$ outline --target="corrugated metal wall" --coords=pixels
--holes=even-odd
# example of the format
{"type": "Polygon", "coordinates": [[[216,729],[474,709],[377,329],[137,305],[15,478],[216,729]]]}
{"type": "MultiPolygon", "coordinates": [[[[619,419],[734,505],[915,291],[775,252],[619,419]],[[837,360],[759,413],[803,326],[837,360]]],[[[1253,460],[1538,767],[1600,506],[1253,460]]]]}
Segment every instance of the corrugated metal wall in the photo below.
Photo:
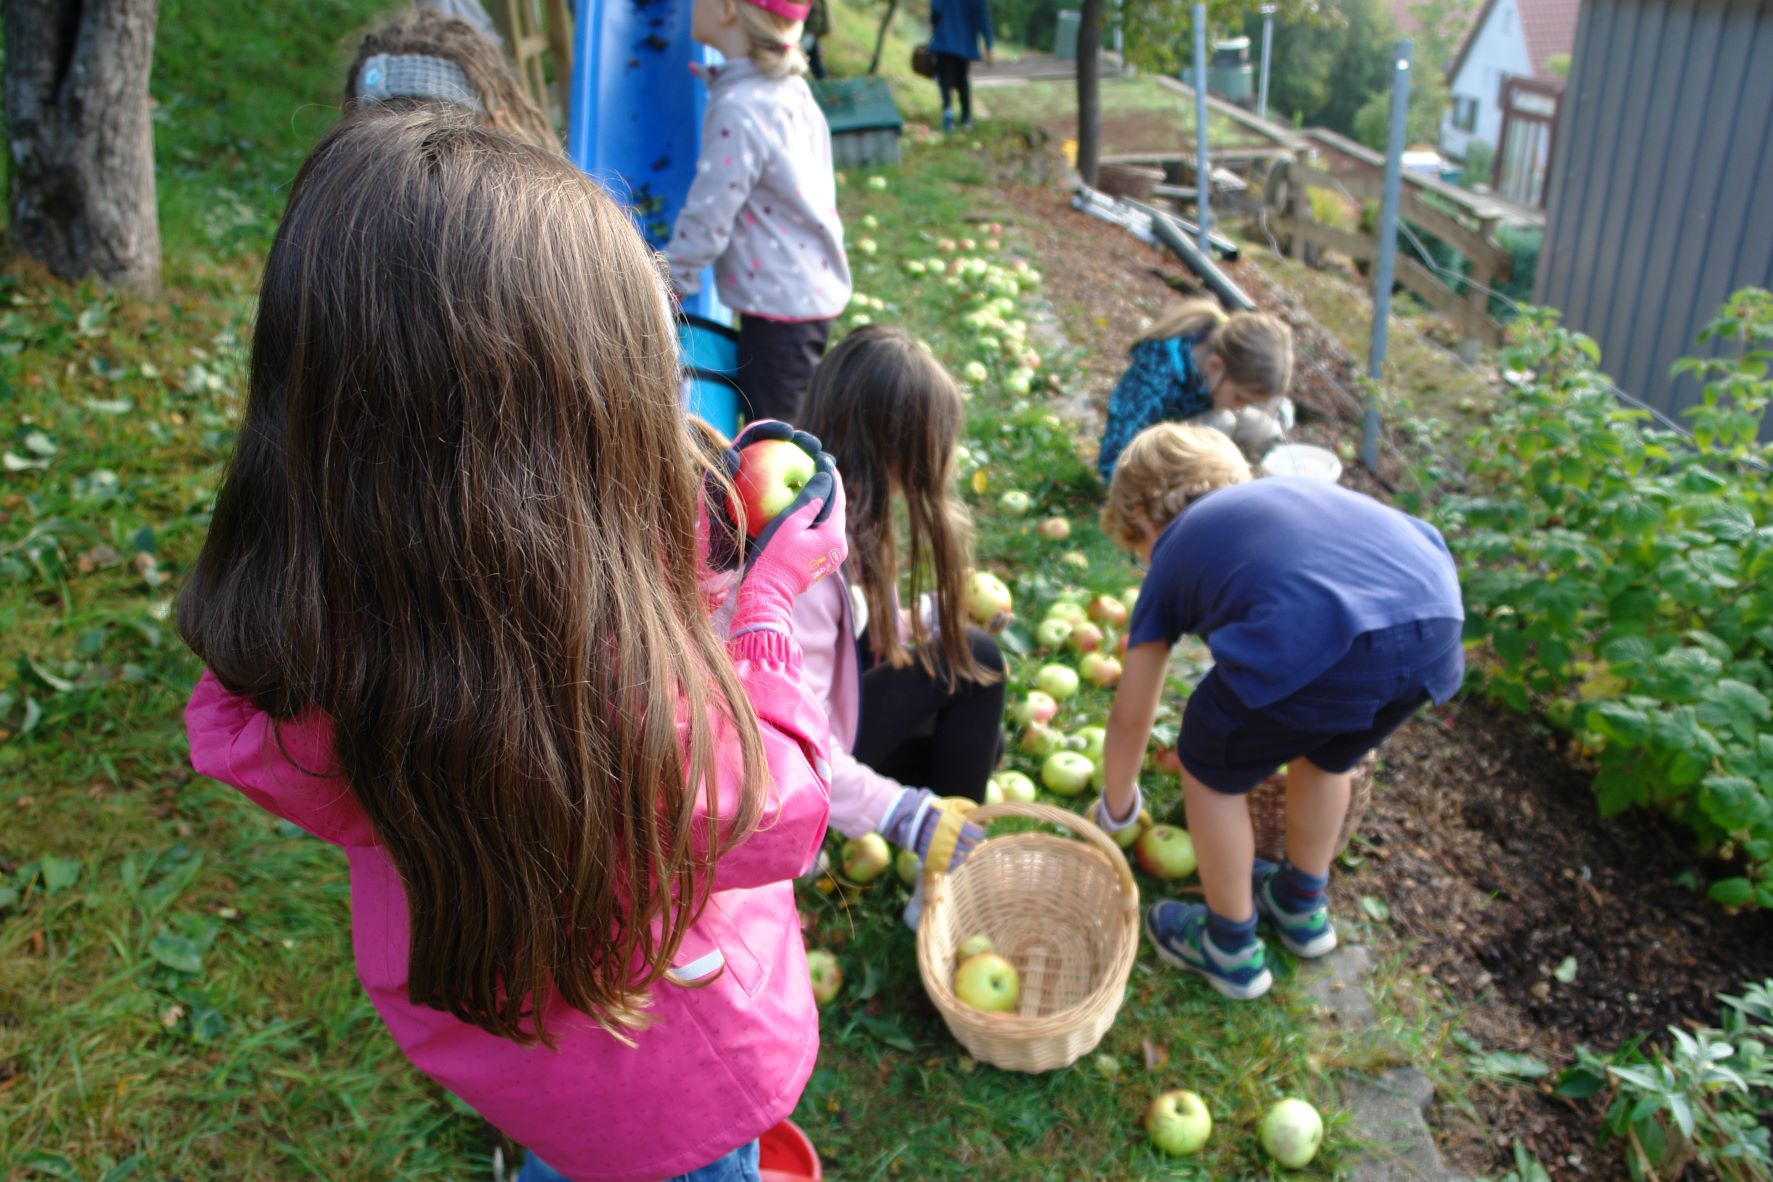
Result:
{"type": "Polygon", "coordinates": [[[1568,325],[1594,338],[1602,348],[1603,366],[1621,389],[1674,414],[1698,398],[1692,379],[1670,380],[1670,364],[1695,352],[1695,336],[1731,292],[1748,285],[1773,287],[1773,4],[1766,0],[1583,0],[1549,193],[1548,222],[1535,285],[1535,301],[1561,309],[1568,325]]]}

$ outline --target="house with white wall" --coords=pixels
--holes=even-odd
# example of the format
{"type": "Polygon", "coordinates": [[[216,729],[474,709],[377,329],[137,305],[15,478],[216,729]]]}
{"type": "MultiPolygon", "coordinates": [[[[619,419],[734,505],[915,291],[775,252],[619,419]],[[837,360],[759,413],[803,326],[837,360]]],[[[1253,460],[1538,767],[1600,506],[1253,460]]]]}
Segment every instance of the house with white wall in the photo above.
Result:
{"type": "Polygon", "coordinates": [[[1541,79],[1551,76],[1546,64],[1554,57],[1571,54],[1574,43],[1580,0],[1487,0],[1448,70],[1450,102],[1441,127],[1440,147],[1445,154],[1463,160],[1472,141],[1480,139],[1494,148],[1500,145],[1503,119],[1502,104],[1503,82],[1510,77],[1541,79]]]}

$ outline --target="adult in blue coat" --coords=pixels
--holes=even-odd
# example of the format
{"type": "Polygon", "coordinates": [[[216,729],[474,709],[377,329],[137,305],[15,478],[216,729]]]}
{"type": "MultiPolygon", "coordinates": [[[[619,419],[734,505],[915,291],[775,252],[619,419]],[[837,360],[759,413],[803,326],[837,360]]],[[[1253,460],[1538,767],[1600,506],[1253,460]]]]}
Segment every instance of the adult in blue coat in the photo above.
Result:
{"type": "Polygon", "coordinates": [[[930,46],[935,61],[936,77],[941,96],[943,128],[947,132],[955,127],[951,101],[958,94],[961,126],[971,128],[972,120],[969,71],[971,63],[982,57],[980,45],[983,41],[983,57],[989,62],[992,56],[993,34],[988,0],[932,0],[931,18],[933,30],[930,46]]]}

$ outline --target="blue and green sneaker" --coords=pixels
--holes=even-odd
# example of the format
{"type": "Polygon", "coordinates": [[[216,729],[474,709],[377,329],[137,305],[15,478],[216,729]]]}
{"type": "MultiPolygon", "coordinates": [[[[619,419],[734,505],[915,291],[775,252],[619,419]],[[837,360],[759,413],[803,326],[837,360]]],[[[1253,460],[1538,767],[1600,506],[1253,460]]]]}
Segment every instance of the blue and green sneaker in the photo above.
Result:
{"type": "Polygon", "coordinates": [[[1252,887],[1257,914],[1270,922],[1283,947],[1296,956],[1308,959],[1322,958],[1338,946],[1338,937],[1329,920],[1327,902],[1307,911],[1289,911],[1276,901],[1275,888],[1281,868],[1279,864],[1257,859],[1254,865],[1252,887]]]}
{"type": "Polygon", "coordinates": [[[1203,904],[1162,900],[1147,908],[1144,917],[1145,931],[1159,957],[1169,964],[1199,973],[1220,993],[1235,1000],[1250,1000],[1262,996],[1272,986],[1272,977],[1266,966],[1265,945],[1254,937],[1245,948],[1227,954],[1214,944],[1206,931],[1207,909],[1203,904]]]}

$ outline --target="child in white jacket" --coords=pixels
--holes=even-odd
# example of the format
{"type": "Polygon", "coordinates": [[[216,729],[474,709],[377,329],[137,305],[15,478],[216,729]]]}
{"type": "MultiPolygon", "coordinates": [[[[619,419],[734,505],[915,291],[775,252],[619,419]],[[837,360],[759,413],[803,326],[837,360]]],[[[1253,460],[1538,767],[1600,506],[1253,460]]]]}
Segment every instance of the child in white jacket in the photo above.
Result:
{"type": "Polygon", "coordinates": [[[798,44],[810,4],[787,0],[695,0],[691,35],[727,56],[727,63],[704,71],[710,95],[697,174],[666,250],[675,287],[684,295],[700,291],[700,270],[712,263],[721,300],[740,314],[737,379],[746,418],[795,421],[800,399],[828,339],[832,323],[850,300],[851,281],[836,200],[829,127],[802,75],[808,67],[798,44]]]}

